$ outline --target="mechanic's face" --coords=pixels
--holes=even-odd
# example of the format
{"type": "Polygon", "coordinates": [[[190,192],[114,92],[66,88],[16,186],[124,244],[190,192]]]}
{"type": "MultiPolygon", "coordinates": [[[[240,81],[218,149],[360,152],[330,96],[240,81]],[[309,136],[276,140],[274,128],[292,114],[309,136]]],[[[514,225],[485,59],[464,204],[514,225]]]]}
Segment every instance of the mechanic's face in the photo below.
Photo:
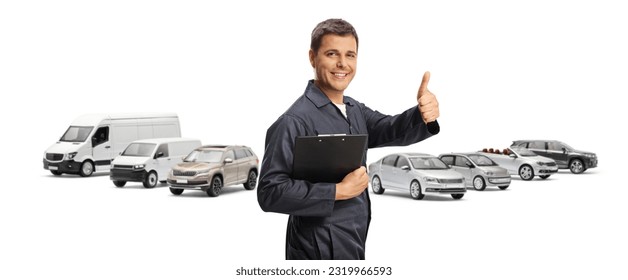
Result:
{"type": "Polygon", "coordinates": [[[309,53],[310,61],[316,72],[315,83],[325,94],[342,94],[353,78],[355,74],[357,63],[357,43],[354,36],[351,35],[341,36],[333,34],[328,34],[323,36],[319,50],[316,54],[311,49],[309,53]]]}

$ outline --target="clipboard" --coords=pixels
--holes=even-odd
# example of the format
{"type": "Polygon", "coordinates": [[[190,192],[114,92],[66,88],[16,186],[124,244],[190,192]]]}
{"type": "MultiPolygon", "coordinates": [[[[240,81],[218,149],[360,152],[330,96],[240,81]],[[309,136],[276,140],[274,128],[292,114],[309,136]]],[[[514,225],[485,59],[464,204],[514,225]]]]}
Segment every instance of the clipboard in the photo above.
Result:
{"type": "Polygon", "coordinates": [[[367,147],[367,134],[356,134],[352,135],[307,136],[297,136],[295,141],[292,179],[305,180],[314,183],[324,182],[329,183],[339,183],[348,174],[361,166],[367,147]]]}

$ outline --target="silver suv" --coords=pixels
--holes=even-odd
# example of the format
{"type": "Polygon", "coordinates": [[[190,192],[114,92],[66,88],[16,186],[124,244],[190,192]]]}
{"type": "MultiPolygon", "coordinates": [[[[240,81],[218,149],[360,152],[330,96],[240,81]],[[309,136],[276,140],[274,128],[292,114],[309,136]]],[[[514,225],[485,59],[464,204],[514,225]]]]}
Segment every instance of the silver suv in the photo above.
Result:
{"type": "Polygon", "coordinates": [[[209,196],[214,197],[218,196],[224,186],[239,184],[243,184],[245,189],[252,190],[256,187],[258,172],[258,166],[259,162],[258,158],[250,148],[245,146],[223,146],[214,145],[199,147],[190,153],[182,162],[173,167],[168,177],[167,181],[170,185],[170,189],[171,193],[178,195],[182,194],[184,190],[198,190],[205,191],[209,196]]]}

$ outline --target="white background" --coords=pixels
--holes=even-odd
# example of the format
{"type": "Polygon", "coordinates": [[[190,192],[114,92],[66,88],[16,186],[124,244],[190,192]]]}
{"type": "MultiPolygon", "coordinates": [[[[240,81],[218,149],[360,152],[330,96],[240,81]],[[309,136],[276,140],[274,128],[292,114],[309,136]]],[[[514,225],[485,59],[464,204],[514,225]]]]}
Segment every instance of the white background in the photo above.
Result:
{"type": "Polygon", "coordinates": [[[531,1],[509,4],[498,1],[423,1],[362,3],[357,1],[233,1],[219,4],[206,1],[4,1],[0,2],[0,93],[2,97],[2,166],[3,190],[0,196],[0,279],[253,279],[234,275],[237,268],[327,268],[332,265],[393,266],[393,275],[379,279],[462,279],[519,279],[540,278],[625,279],[626,241],[625,167],[621,166],[626,115],[624,105],[628,67],[625,8],[613,1],[531,1]],[[429,87],[441,103],[441,134],[409,147],[370,150],[368,163],[395,151],[439,153],[477,150],[485,147],[504,148],[517,138],[557,139],[583,150],[597,152],[601,165],[578,176],[563,171],[543,181],[524,182],[515,178],[507,191],[470,192],[460,201],[434,195],[415,202],[408,194],[390,192],[372,197],[373,219],[367,243],[366,262],[284,262],[285,215],[261,212],[254,192],[235,185],[214,199],[200,192],[187,192],[176,198],[163,186],[151,190],[129,182],[125,188],[114,188],[107,175],[82,178],[71,176],[54,177],[41,168],[43,151],[60,137],[72,120],[84,113],[141,112],[176,112],[180,117],[183,136],[199,138],[205,143],[248,144],[262,158],[265,130],[302,92],[313,73],[307,58],[310,32],[318,22],[331,17],[341,17],[354,24],[360,38],[358,74],[345,93],[386,114],[397,114],[413,105],[423,71],[433,72],[429,87]]]}

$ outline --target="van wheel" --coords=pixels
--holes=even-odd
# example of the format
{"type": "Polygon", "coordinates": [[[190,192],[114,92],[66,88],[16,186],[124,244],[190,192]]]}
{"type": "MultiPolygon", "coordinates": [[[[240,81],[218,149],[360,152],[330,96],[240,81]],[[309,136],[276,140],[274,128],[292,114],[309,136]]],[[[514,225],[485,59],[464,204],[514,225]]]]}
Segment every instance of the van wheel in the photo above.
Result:
{"type": "Polygon", "coordinates": [[[171,193],[175,195],[181,195],[183,193],[184,189],[169,188],[171,193]]]}
{"type": "Polygon", "coordinates": [[[206,191],[209,197],[217,197],[220,193],[223,186],[222,180],[219,176],[215,176],[212,178],[212,182],[208,189],[206,191]]]}
{"type": "Polygon", "coordinates": [[[157,175],[155,171],[150,171],[144,180],[143,182],[143,186],[146,188],[153,188],[157,185],[158,179],[157,175]]]}
{"type": "Polygon", "coordinates": [[[52,170],[50,171],[53,175],[58,176],[62,175],[62,172],[56,170],[52,170]]]}
{"type": "Polygon", "coordinates": [[[452,198],[457,200],[461,199],[464,195],[465,194],[451,194],[452,198]]]}
{"type": "Polygon", "coordinates": [[[257,174],[255,170],[250,170],[249,172],[247,181],[243,184],[245,189],[247,190],[251,190],[255,189],[257,181],[257,174]]]}
{"type": "Polygon", "coordinates": [[[113,183],[116,187],[124,187],[126,183],[126,181],[114,180],[113,183]]]}
{"type": "Polygon", "coordinates": [[[94,171],[94,165],[91,161],[87,160],[82,163],[79,171],[79,175],[83,177],[88,177],[92,175],[94,171]]]}

